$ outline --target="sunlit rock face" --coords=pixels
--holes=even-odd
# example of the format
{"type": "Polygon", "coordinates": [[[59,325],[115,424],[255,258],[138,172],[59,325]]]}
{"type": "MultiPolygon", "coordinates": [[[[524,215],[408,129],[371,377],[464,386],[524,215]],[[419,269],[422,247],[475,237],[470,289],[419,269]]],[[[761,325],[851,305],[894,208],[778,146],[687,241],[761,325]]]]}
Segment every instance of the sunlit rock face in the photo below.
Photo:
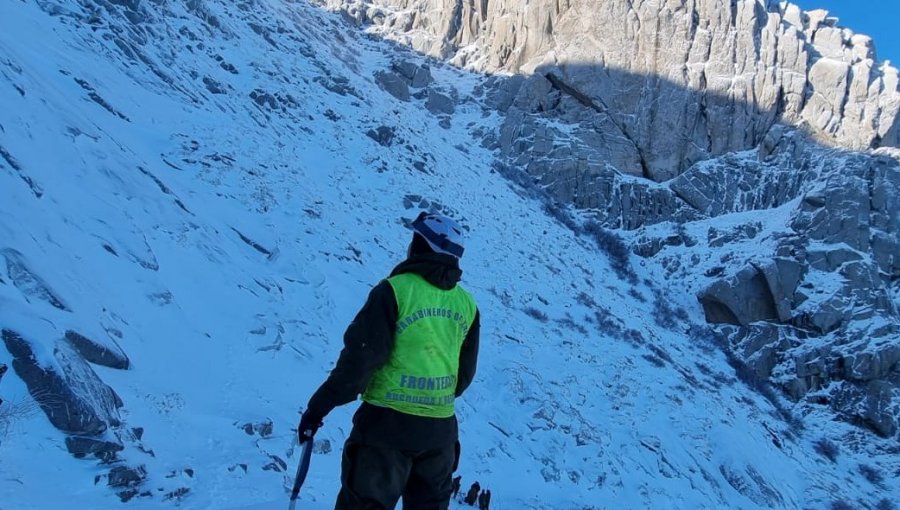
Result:
{"type": "MultiPolygon", "coordinates": [[[[375,23],[378,31],[427,54],[487,73],[554,74],[559,80],[590,98],[611,118],[607,125],[594,128],[604,139],[621,138],[629,142],[621,144],[613,161],[619,170],[661,181],[679,174],[696,162],[715,155],[757,146],[777,122],[802,127],[823,142],[854,149],[900,145],[896,124],[899,102],[897,69],[877,63],[872,39],[837,26],[825,11],[802,12],[797,6],[778,2],[695,0],[655,2],[615,0],[603,2],[561,1],[530,1],[526,8],[514,1],[398,0],[327,0],[330,6],[342,9],[358,21],[375,23]]],[[[529,87],[523,93],[533,96],[553,92],[557,87],[529,87]]]]}

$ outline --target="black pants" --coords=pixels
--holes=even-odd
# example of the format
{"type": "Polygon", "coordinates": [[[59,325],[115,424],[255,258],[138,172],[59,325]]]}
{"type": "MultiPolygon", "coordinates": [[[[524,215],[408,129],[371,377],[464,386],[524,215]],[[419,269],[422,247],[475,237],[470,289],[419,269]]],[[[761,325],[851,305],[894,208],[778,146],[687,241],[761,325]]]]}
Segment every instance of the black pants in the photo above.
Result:
{"type": "Polygon", "coordinates": [[[351,438],[345,445],[342,461],[342,487],[335,506],[335,510],[393,510],[402,496],[404,510],[444,510],[448,508],[452,490],[452,475],[458,461],[458,444],[434,450],[418,451],[404,451],[385,447],[360,444],[351,438]]]}

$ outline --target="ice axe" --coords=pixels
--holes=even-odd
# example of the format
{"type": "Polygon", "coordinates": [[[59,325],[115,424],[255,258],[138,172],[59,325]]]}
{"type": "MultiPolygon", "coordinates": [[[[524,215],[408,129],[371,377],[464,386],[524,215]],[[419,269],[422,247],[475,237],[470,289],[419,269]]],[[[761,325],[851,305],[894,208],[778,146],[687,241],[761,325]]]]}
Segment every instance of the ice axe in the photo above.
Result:
{"type": "Polygon", "coordinates": [[[297,471],[290,498],[289,510],[295,510],[296,505],[300,490],[306,478],[308,472],[311,459],[313,440],[312,435],[307,434],[301,437],[300,442],[303,446],[297,471]]]}

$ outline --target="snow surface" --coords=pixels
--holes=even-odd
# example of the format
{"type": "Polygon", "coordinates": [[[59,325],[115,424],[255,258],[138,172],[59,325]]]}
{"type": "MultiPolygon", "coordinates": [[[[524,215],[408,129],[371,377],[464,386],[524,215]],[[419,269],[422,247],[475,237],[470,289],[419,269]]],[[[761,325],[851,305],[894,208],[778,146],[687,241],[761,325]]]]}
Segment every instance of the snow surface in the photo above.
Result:
{"type": "MultiPolygon", "coordinates": [[[[494,509],[671,508],[825,508],[838,499],[873,505],[882,498],[897,500],[900,490],[891,482],[872,486],[857,474],[866,458],[843,454],[833,463],[815,452],[812,442],[843,426],[810,416],[802,433],[781,419],[770,403],[740,383],[714,344],[686,334],[686,323],[667,330],[652,320],[655,292],[700,323],[703,315],[689,292],[697,282],[665,281],[658,269],[637,264],[638,285],[621,281],[596,246],[546,215],[536,200],[490,170],[494,154],[481,148],[469,132],[499,123],[470,93],[483,78],[431,62],[437,86],[458,90],[462,99],[447,129],[417,101],[401,102],[379,89],[372,76],[399,57],[424,61],[304,2],[143,2],[144,22],[130,23],[123,14],[130,2],[0,2],[0,148],[0,250],[13,249],[69,310],[61,310],[11,284],[0,270],[0,324],[40,343],[39,357],[47,366],[57,363],[53,351],[67,329],[117,342],[133,362],[129,371],[92,367],[123,399],[123,428],[143,427],[143,440],[126,442],[125,464],[147,466],[149,495],[128,501],[129,508],[283,508],[296,464],[291,442],[299,411],[327,374],[341,347],[341,335],[369,291],[402,258],[410,235],[402,220],[416,217],[422,197],[470,227],[463,284],[475,294],[482,312],[483,336],[478,376],[457,407],[461,425],[463,490],[476,480],[492,491],[494,509]],[[364,133],[383,124],[397,129],[393,145],[385,148],[364,133]],[[267,438],[246,434],[241,425],[270,419],[275,432],[267,438]],[[273,455],[287,461],[287,470],[264,470],[273,455]],[[99,20],[78,17],[91,6],[98,8],[99,20]],[[165,500],[165,495],[184,486],[188,495],[165,500]]],[[[67,454],[64,437],[31,402],[24,385],[11,371],[0,384],[0,394],[20,410],[0,437],[0,509],[117,508],[123,504],[102,478],[111,467],[67,454]]],[[[336,410],[325,421],[298,508],[329,509],[339,487],[340,448],[349,432],[353,405],[336,410]]]]}

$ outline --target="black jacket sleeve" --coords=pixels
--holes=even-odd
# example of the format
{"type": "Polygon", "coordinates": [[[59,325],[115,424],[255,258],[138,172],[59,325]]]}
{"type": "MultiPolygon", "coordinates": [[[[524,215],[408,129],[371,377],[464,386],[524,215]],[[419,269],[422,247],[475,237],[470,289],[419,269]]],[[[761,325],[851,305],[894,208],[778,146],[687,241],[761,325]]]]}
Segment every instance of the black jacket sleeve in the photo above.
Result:
{"type": "Polygon", "coordinates": [[[348,327],[344,335],[344,347],[334,368],[327,379],[312,396],[307,407],[307,412],[320,420],[325,418],[335,407],[354,401],[365,389],[373,373],[389,359],[393,348],[394,336],[398,314],[397,304],[392,287],[387,280],[383,280],[371,291],[365,304],[348,327]]]}
{"type": "Polygon", "coordinates": [[[477,360],[479,347],[480,325],[480,312],[476,311],[475,318],[469,330],[461,348],[457,387],[456,388],[456,396],[461,396],[471,383],[475,375],[477,364],[477,360]]]}

